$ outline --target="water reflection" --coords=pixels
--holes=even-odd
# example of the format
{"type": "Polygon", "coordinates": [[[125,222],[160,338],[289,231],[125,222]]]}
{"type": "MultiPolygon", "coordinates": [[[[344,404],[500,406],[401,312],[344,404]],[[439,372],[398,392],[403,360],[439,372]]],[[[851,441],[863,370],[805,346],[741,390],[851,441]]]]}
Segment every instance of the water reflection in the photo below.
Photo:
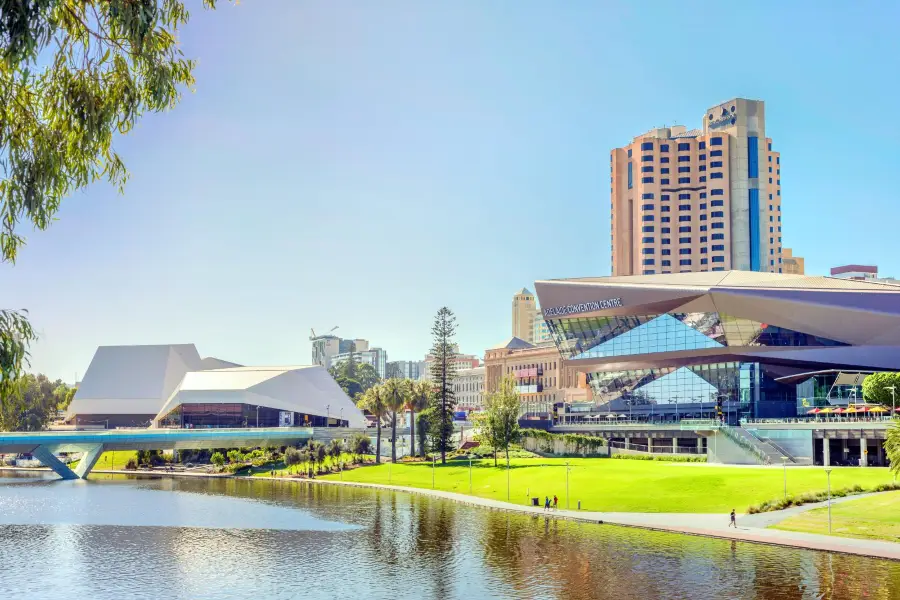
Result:
{"type": "Polygon", "coordinates": [[[424,497],[331,486],[262,481],[112,478],[89,481],[83,485],[7,478],[0,483],[0,598],[303,598],[492,598],[641,599],[755,598],[760,599],[864,598],[886,599],[900,597],[900,564],[890,562],[632,529],[578,523],[479,509],[424,497]]]}

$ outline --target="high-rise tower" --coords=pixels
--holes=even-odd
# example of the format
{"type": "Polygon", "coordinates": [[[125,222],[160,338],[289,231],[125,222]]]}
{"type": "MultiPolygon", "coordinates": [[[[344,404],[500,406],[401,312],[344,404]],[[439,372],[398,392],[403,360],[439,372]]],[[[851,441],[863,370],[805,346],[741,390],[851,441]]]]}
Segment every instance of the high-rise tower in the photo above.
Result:
{"type": "Polygon", "coordinates": [[[727,270],[782,272],[780,154],[772,150],[772,140],[766,137],[764,102],[737,98],[708,109],[704,114],[702,128],[689,131],[683,126],[654,129],[636,138],[628,145],[611,151],[611,258],[613,275],[630,275],[727,270]]]}

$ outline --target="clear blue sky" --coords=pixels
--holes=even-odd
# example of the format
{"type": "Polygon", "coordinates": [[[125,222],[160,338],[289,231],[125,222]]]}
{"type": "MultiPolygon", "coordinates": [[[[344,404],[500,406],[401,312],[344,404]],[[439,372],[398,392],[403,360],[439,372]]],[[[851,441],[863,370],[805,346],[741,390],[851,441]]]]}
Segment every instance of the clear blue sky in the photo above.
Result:
{"type": "Polygon", "coordinates": [[[340,326],[339,335],[366,338],[387,349],[390,359],[420,359],[428,349],[432,316],[444,304],[456,311],[462,352],[477,353],[509,336],[511,294],[538,279],[609,274],[608,151],[653,126],[675,123],[698,127],[705,108],[738,95],[767,101],[767,132],[782,153],[784,243],[806,258],[808,271],[818,273],[847,262],[877,263],[884,274],[900,276],[897,240],[897,119],[900,55],[897,2],[498,2],[320,2],[249,0],[208,13],[190,0],[195,17],[183,33],[184,52],[199,59],[196,88],[174,112],[145,118],[134,132],[116,143],[133,175],[124,197],[99,184],[68,200],[51,230],[30,235],[18,264],[0,266],[0,306],[28,308],[42,339],[33,347],[32,369],[69,380],[84,372],[97,345],[194,342],[202,354],[250,364],[304,364],[310,361],[309,329],[340,326]]]}

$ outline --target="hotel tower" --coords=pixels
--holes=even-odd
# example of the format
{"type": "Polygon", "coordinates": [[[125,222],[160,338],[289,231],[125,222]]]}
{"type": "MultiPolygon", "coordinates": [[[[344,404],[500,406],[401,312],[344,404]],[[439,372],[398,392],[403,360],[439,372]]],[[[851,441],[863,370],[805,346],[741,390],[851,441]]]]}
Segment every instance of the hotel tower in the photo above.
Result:
{"type": "Polygon", "coordinates": [[[744,270],[782,273],[780,156],[766,136],[764,102],[737,98],[708,109],[704,114],[702,129],[687,130],[683,125],[654,129],[633,139],[629,145],[612,150],[610,157],[611,189],[611,252],[612,276],[708,271],[744,270]]]}

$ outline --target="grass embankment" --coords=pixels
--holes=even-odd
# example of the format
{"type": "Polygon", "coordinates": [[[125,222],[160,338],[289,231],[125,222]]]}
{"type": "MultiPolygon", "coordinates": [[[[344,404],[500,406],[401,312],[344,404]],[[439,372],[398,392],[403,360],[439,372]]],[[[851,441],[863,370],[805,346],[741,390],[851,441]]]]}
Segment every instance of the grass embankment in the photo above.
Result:
{"type": "MultiPolygon", "coordinates": [[[[900,542],[900,491],[894,491],[832,505],[832,535],[861,539],[870,539],[900,542]]],[[[811,510],[783,521],[772,528],[783,530],[828,535],[828,507],[811,510]]]]}
{"type": "MultiPolygon", "coordinates": [[[[124,470],[129,460],[134,459],[136,462],[137,451],[131,451],[121,450],[123,451],[107,452],[102,453],[99,459],[92,470],[124,470]]],[[[76,468],[80,461],[74,461],[69,465],[72,469],[76,468]]]]}
{"type": "MultiPolygon", "coordinates": [[[[566,479],[565,462],[569,462],[570,507],[574,509],[580,500],[582,510],[617,512],[666,512],[725,513],[734,508],[743,513],[749,507],[783,495],[782,469],[704,466],[648,461],[565,458],[512,459],[510,474],[510,502],[526,504],[529,497],[558,496],[561,508],[566,506],[566,479]]],[[[430,462],[369,466],[345,472],[342,480],[432,489],[432,468],[430,462]]],[[[473,462],[471,493],[476,496],[507,501],[507,474],[504,467],[494,467],[492,459],[473,462]]],[[[832,474],[832,487],[850,487],[857,484],[867,488],[891,481],[892,477],[885,468],[835,468],[832,474]]],[[[435,489],[469,494],[469,461],[452,461],[435,469],[435,489]]],[[[787,470],[788,493],[795,494],[825,490],[826,476],[820,469],[796,468],[787,470]]],[[[338,474],[319,477],[325,479],[338,479],[338,474]]]]}

